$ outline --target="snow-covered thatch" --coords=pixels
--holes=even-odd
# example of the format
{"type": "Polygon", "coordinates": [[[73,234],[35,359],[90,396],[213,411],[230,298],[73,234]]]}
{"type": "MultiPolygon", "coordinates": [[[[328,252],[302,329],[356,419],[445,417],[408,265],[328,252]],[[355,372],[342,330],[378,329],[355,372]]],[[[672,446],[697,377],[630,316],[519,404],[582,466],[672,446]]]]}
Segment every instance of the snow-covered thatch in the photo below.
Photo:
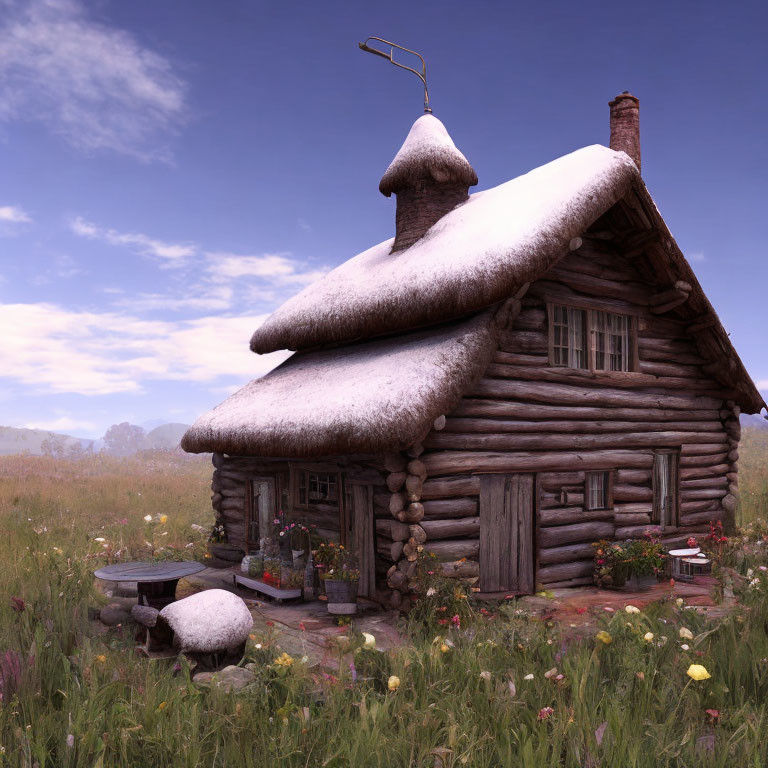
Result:
{"type": "Polygon", "coordinates": [[[353,453],[377,453],[403,448],[424,436],[437,416],[450,411],[485,368],[497,343],[492,311],[487,311],[467,321],[399,336],[321,351],[297,353],[267,375],[248,384],[211,411],[200,417],[184,436],[181,446],[187,451],[289,457],[303,457],[353,453]]]}
{"type": "Polygon", "coordinates": [[[456,147],[442,122],[432,115],[428,114],[419,118],[413,125],[405,141],[381,179],[379,189],[386,197],[405,187],[418,185],[423,180],[458,183],[468,187],[478,183],[477,175],[465,157],[456,147]]]}
{"type": "Polygon", "coordinates": [[[283,349],[298,350],[402,331],[461,317],[507,298],[518,286],[539,276],[567,252],[570,239],[577,236],[625,194],[640,174],[626,154],[595,145],[572,153],[499,186],[470,196],[468,201],[442,217],[414,245],[392,254],[392,240],[383,242],[345,262],[283,304],[252,336],[251,347],[257,354],[283,349]]]}

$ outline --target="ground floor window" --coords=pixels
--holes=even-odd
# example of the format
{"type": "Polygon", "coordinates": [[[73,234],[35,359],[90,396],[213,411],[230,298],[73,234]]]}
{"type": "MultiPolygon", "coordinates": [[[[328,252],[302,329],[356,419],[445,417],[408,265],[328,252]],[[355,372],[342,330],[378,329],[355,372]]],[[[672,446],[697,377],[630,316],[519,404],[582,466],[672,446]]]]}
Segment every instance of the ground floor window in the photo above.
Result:
{"type": "Polygon", "coordinates": [[[653,521],[663,529],[679,526],[679,451],[657,451],[654,456],[653,477],[653,521]]]}
{"type": "Polygon", "coordinates": [[[599,472],[587,472],[585,480],[585,508],[588,510],[595,510],[608,509],[613,506],[612,495],[612,471],[601,471],[599,472]]]}

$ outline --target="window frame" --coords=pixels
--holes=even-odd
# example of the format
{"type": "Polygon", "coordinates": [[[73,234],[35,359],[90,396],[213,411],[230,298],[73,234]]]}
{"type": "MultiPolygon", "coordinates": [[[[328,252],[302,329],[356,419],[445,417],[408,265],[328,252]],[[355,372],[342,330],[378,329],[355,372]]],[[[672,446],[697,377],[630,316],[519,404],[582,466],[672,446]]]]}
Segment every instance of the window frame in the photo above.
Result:
{"type": "Polygon", "coordinates": [[[614,506],[613,494],[614,476],[614,470],[594,470],[585,472],[584,491],[584,511],[591,511],[612,510],[614,506]],[[589,502],[589,481],[591,476],[603,476],[603,506],[591,506],[589,502]]]}
{"type": "Polygon", "coordinates": [[[681,450],[676,448],[666,448],[654,450],[654,461],[652,469],[652,509],[651,522],[663,531],[677,529],[680,525],[680,462],[681,450]],[[671,457],[673,461],[668,465],[671,470],[675,481],[671,485],[674,495],[673,502],[671,506],[671,521],[663,520],[660,499],[660,492],[657,467],[657,458],[663,455],[671,457]]]}
{"type": "Polygon", "coordinates": [[[639,372],[638,329],[638,315],[629,308],[619,311],[614,307],[594,302],[581,301],[569,298],[561,301],[556,299],[547,301],[548,339],[548,366],[557,369],[611,376],[619,376],[639,372]],[[596,367],[596,313],[606,313],[628,318],[627,370],[616,371],[596,367]],[[558,307],[573,310],[579,310],[585,312],[586,367],[581,368],[555,362],[555,314],[558,307]]]}
{"type": "Polygon", "coordinates": [[[341,474],[337,467],[324,465],[320,466],[292,465],[290,474],[292,510],[307,510],[312,506],[321,505],[334,506],[341,509],[343,491],[341,483],[341,474]],[[332,477],[335,487],[335,498],[321,499],[310,499],[311,477],[312,475],[332,477]],[[299,491],[303,479],[306,490],[306,501],[300,502],[299,491]]]}

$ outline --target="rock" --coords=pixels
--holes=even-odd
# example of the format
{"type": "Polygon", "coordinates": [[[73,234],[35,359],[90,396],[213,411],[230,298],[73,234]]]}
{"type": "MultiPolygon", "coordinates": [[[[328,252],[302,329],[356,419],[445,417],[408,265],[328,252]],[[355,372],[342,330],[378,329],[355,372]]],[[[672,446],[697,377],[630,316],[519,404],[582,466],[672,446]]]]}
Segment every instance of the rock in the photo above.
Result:
{"type": "Polygon", "coordinates": [[[238,648],[244,644],[253,626],[253,619],[244,601],[235,594],[219,589],[210,589],[174,602],[163,608],[159,615],[165,620],[175,634],[174,642],[182,651],[198,653],[212,653],[238,648]]]}
{"type": "Polygon", "coordinates": [[[114,626],[127,623],[130,619],[130,613],[128,609],[119,603],[111,603],[99,610],[99,620],[107,626],[114,626]]]}
{"type": "Polygon", "coordinates": [[[228,666],[221,670],[216,672],[200,672],[194,675],[193,681],[198,685],[207,686],[215,686],[227,692],[233,691],[236,692],[243,689],[255,681],[256,675],[250,670],[235,666],[228,666]]]}
{"type": "Polygon", "coordinates": [[[131,608],[130,614],[131,618],[137,623],[150,628],[155,626],[157,622],[157,618],[159,614],[158,610],[149,606],[136,605],[131,608]]]}

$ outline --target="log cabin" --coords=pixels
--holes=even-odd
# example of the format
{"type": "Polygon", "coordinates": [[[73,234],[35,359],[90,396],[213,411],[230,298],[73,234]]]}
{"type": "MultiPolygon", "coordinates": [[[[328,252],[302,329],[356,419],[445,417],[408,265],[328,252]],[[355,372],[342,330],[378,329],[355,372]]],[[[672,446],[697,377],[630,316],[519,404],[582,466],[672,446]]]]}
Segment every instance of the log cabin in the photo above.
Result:
{"type": "Polygon", "coordinates": [[[427,114],[417,120],[380,182],[381,193],[396,196],[396,236],[353,257],[283,304],[252,334],[251,349],[259,354],[288,349],[295,353],[267,375],[253,381],[196,421],[181,442],[187,452],[213,452],[212,504],[231,541],[251,551],[277,510],[356,550],[361,566],[360,594],[385,596],[394,607],[408,608],[409,581],[420,546],[438,556],[444,575],[473,579],[482,593],[529,593],[537,589],[584,585],[593,581],[593,541],[640,537],[652,526],[670,547],[707,530],[711,519],[732,524],[738,497],[739,414],[759,412],[765,405],[716,314],[645,187],[640,172],[639,102],[626,91],[610,102],[610,146],[590,145],[489,190],[468,194],[479,180],[437,117],[427,114]]]}

